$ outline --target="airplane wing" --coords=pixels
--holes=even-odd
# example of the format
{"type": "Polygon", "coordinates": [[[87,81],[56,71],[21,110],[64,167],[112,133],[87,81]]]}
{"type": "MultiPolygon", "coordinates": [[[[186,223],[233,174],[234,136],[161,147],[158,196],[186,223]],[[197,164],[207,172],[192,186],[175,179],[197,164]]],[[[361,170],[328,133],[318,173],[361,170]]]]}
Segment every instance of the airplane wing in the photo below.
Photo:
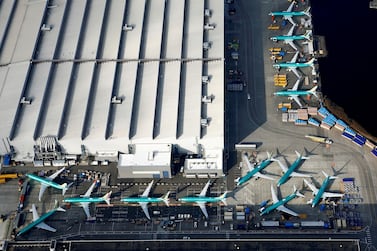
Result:
{"type": "Polygon", "coordinates": [[[324,192],[322,196],[323,199],[330,198],[339,197],[343,197],[344,194],[340,193],[324,192]]]}
{"type": "Polygon", "coordinates": [[[35,221],[39,219],[39,215],[36,209],[36,208],[35,204],[32,204],[32,211],[33,217],[33,221],[35,221]]]}
{"type": "Polygon", "coordinates": [[[291,60],[290,63],[296,63],[298,56],[299,52],[297,51],[291,60]]]}
{"type": "Polygon", "coordinates": [[[301,108],[302,106],[301,102],[298,96],[296,95],[292,95],[290,96],[301,108]]]}
{"type": "Polygon", "coordinates": [[[254,170],[253,169],[252,165],[251,165],[249,160],[246,154],[243,154],[242,156],[243,162],[247,167],[249,170],[250,171],[254,170]]]}
{"type": "Polygon", "coordinates": [[[285,43],[288,44],[296,51],[298,50],[294,42],[292,41],[294,40],[285,40],[285,43]]]}
{"type": "Polygon", "coordinates": [[[91,217],[89,207],[89,203],[87,202],[82,202],[80,203],[84,211],[87,216],[87,218],[90,218],[91,217]]]}
{"type": "MultiPolygon", "coordinates": [[[[49,231],[54,232],[56,232],[56,229],[53,228],[46,224],[47,223],[42,222],[35,226],[35,227],[49,231]]],[[[39,219],[40,218],[36,208],[35,204],[32,204],[32,210],[33,218],[33,222],[39,219]]]]}
{"type": "Polygon", "coordinates": [[[279,202],[279,200],[275,191],[272,185],[271,184],[271,189],[272,199],[273,203],[275,203],[279,202]]]}
{"type": "Polygon", "coordinates": [[[283,163],[282,164],[280,160],[276,160],[278,163],[284,174],[285,173],[288,171],[288,169],[283,163]]]}
{"type": "Polygon", "coordinates": [[[293,6],[294,8],[295,1],[292,1],[290,5],[286,11],[287,12],[292,12],[293,6]]]}
{"type": "Polygon", "coordinates": [[[293,177],[313,177],[310,175],[304,174],[296,172],[292,172],[290,176],[293,177]]]}
{"type": "Polygon", "coordinates": [[[147,188],[145,190],[141,196],[142,197],[148,197],[149,194],[153,184],[153,179],[149,184],[147,188]]]}
{"type": "Polygon", "coordinates": [[[46,188],[50,186],[49,185],[42,183],[41,184],[41,185],[39,193],[39,198],[38,196],[39,200],[40,202],[41,200],[41,199],[45,190],[48,189],[46,188]]]}
{"type": "Polygon", "coordinates": [[[206,217],[207,219],[208,217],[208,215],[205,204],[204,202],[197,202],[198,206],[199,206],[203,213],[206,217]]]}
{"type": "Polygon", "coordinates": [[[309,183],[305,178],[304,181],[309,188],[313,191],[314,195],[316,195],[317,194],[319,190],[313,185],[314,184],[309,183]]]}
{"type": "Polygon", "coordinates": [[[270,180],[275,180],[275,179],[266,175],[262,174],[259,172],[257,172],[254,176],[261,178],[267,179],[270,180]]]}
{"type": "Polygon", "coordinates": [[[51,181],[56,178],[59,174],[65,170],[65,167],[62,168],[51,175],[45,178],[51,181]]]}
{"type": "Polygon", "coordinates": [[[292,67],[287,69],[289,69],[289,71],[292,71],[297,77],[297,78],[301,79],[301,76],[297,69],[298,68],[292,67]]]}
{"type": "Polygon", "coordinates": [[[299,215],[295,212],[289,209],[282,205],[276,208],[276,209],[280,211],[284,212],[293,216],[297,216],[299,215]]]}
{"type": "Polygon", "coordinates": [[[295,91],[299,89],[298,88],[300,81],[300,77],[295,83],[292,89],[290,89],[295,91]]]}
{"type": "Polygon", "coordinates": [[[96,182],[95,180],[86,192],[82,197],[90,198],[88,197],[90,197],[93,190],[95,186],[96,182]]]}
{"type": "Polygon", "coordinates": [[[290,16],[286,15],[285,18],[286,19],[294,26],[297,24],[293,21],[292,16],[290,16]]]}
{"type": "Polygon", "coordinates": [[[42,222],[37,225],[35,227],[46,230],[52,232],[56,232],[56,229],[51,227],[52,226],[50,226],[43,222],[42,222]]]}
{"type": "Polygon", "coordinates": [[[149,203],[143,202],[141,202],[139,203],[143,210],[147,218],[150,219],[150,217],[147,205],[149,203]]]}
{"type": "Polygon", "coordinates": [[[286,35],[287,36],[292,36],[293,34],[293,33],[295,26],[293,25],[286,35]]]}
{"type": "Polygon", "coordinates": [[[199,195],[200,197],[204,197],[206,195],[208,188],[210,184],[210,180],[206,183],[205,187],[204,187],[199,195]]]}

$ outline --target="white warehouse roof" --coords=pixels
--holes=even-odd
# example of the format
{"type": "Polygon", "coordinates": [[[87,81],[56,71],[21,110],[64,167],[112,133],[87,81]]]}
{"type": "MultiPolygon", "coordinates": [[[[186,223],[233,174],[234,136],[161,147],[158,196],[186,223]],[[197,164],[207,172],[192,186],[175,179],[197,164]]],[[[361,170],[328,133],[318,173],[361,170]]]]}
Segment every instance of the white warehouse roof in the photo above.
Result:
{"type": "Polygon", "coordinates": [[[197,143],[206,150],[223,150],[224,143],[224,2],[216,0],[120,0],[114,1],[98,0],[94,1],[78,0],[73,1],[59,0],[50,1],[30,0],[2,0],[0,6],[0,137],[3,142],[0,146],[0,154],[8,153],[11,144],[17,153],[16,159],[31,160],[35,141],[42,136],[55,136],[67,154],[81,154],[81,144],[92,154],[102,151],[119,151],[127,154],[129,144],[175,144],[189,152],[197,152],[197,143]],[[203,97],[212,95],[213,99],[208,103],[202,102],[203,97]],[[210,10],[211,16],[204,16],[205,8],[210,10]],[[209,49],[203,49],[203,42],[209,42],[209,49]],[[209,82],[203,82],[203,76],[209,76],[209,82]],[[204,29],[206,23],[210,25],[213,29],[204,29]],[[208,119],[208,125],[203,124],[203,119],[208,119]]]}

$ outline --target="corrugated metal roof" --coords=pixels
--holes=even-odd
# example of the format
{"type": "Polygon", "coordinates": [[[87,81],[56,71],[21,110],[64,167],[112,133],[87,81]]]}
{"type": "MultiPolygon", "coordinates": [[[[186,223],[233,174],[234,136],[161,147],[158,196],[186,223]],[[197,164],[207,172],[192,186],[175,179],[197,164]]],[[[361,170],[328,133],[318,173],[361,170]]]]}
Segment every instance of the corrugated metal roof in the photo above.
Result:
{"type": "MultiPolygon", "coordinates": [[[[196,151],[196,143],[207,149],[222,149],[224,142],[224,87],[224,63],[224,3],[216,0],[200,1],[144,1],[81,1],[55,1],[53,6],[48,7],[46,0],[28,5],[28,0],[20,0],[14,10],[0,54],[0,86],[3,90],[0,96],[0,138],[10,138],[21,158],[32,158],[34,139],[44,135],[56,136],[68,153],[81,153],[80,145],[84,144],[91,154],[99,150],[126,150],[129,143],[149,142],[179,144],[190,151],[196,151]],[[202,103],[202,90],[215,97],[211,103],[202,103]],[[210,75],[210,81],[205,87],[201,80],[203,75],[210,75]],[[201,127],[201,118],[209,119],[208,127],[201,127]],[[211,17],[204,17],[204,7],[211,9],[211,17]],[[204,31],[204,23],[214,25],[214,29],[204,31]],[[204,52],[203,42],[210,42],[211,48],[204,52]],[[18,104],[23,96],[32,104],[18,104]],[[114,97],[122,102],[115,104],[110,103],[114,97]],[[132,26],[132,30],[123,30],[124,25],[132,26]]],[[[3,1],[0,11],[0,20],[9,19],[10,1],[3,1]]],[[[0,22],[0,38],[4,36],[4,23],[0,22]]]]}

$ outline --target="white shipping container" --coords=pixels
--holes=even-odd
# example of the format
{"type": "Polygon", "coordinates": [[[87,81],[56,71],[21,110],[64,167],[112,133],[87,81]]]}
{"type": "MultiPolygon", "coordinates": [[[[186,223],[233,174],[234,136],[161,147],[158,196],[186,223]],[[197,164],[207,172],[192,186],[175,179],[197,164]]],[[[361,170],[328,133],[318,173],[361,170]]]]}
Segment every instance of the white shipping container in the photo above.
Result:
{"type": "Polygon", "coordinates": [[[288,113],[282,113],[282,122],[288,122],[288,113]]]}
{"type": "Polygon", "coordinates": [[[245,216],[243,215],[237,215],[236,220],[241,220],[241,221],[245,220],[245,216]]]}
{"type": "Polygon", "coordinates": [[[261,225],[265,227],[279,227],[279,221],[261,221],[261,225]]]}
{"type": "Polygon", "coordinates": [[[301,224],[302,227],[323,227],[324,225],[324,221],[302,221],[301,224]]]}
{"type": "Polygon", "coordinates": [[[233,221],[233,216],[224,216],[224,221],[233,221]]]}

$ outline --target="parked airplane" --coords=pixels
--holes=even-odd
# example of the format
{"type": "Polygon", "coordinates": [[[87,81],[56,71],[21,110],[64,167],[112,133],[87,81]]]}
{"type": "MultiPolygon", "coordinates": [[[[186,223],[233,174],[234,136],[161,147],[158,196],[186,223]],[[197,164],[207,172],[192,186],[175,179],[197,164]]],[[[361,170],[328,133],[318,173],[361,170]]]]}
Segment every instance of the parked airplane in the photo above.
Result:
{"type": "Polygon", "coordinates": [[[314,61],[315,63],[315,58],[313,58],[310,60],[306,62],[296,62],[298,57],[299,52],[296,52],[291,61],[287,62],[282,62],[273,64],[273,67],[279,70],[282,68],[286,68],[288,72],[289,71],[292,71],[297,77],[299,79],[302,77],[300,73],[298,72],[297,68],[312,67],[313,71],[315,70],[314,61]]]}
{"type": "Polygon", "coordinates": [[[73,183],[70,183],[68,186],[67,183],[65,183],[61,184],[61,185],[54,182],[53,181],[57,176],[65,170],[65,167],[64,167],[57,171],[53,174],[45,178],[39,176],[32,173],[28,174],[25,175],[31,179],[32,179],[41,183],[41,186],[39,194],[39,201],[41,201],[42,196],[47,187],[51,186],[52,187],[62,190],[62,194],[63,196],[68,189],[73,183]]]}
{"type": "Polygon", "coordinates": [[[72,203],[80,203],[86,215],[88,220],[92,218],[90,214],[90,210],[89,207],[90,203],[95,203],[106,202],[109,206],[110,204],[110,197],[112,192],[111,191],[105,194],[104,196],[100,197],[90,197],[93,190],[97,182],[96,179],[89,188],[83,196],[77,197],[66,198],[62,201],[72,203]]]}
{"type": "Polygon", "coordinates": [[[298,90],[298,86],[301,80],[302,79],[298,79],[292,89],[283,90],[272,93],[276,96],[287,96],[288,98],[293,100],[301,107],[303,106],[300,100],[299,96],[304,96],[313,95],[318,98],[318,96],[316,92],[316,90],[318,87],[319,86],[315,86],[311,89],[307,90],[298,90]]]}
{"type": "Polygon", "coordinates": [[[262,216],[271,212],[276,209],[276,210],[289,214],[293,216],[298,216],[298,214],[291,210],[285,207],[284,204],[285,204],[291,200],[298,196],[303,197],[304,197],[297,189],[294,185],[294,190],[292,194],[289,195],[281,200],[279,200],[275,191],[273,187],[273,185],[271,185],[271,191],[273,204],[267,207],[265,207],[261,208],[260,213],[261,217],[262,216]]]}
{"type": "Polygon", "coordinates": [[[306,34],[298,35],[293,35],[293,30],[294,32],[295,25],[293,25],[290,29],[287,34],[283,35],[274,36],[270,38],[271,40],[275,42],[282,41],[286,44],[289,44],[296,52],[298,49],[294,42],[296,40],[311,40],[312,32],[312,30],[308,30],[304,33],[306,34]]]}
{"type": "Polygon", "coordinates": [[[292,17],[295,16],[307,16],[310,18],[311,18],[310,9],[310,7],[307,8],[303,11],[292,11],[293,8],[296,2],[294,1],[292,1],[290,5],[286,11],[280,11],[270,12],[269,15],[272,16],[282,16],[283,18],[283,19],[287,20],[293,25],[298,25],[293,21],[292,17]]]}
{"type": "Polygon", "coordinates": [[[208,188],[210,184],[210,180],[209,180],[204,187],[199,195],[200,196],[189,196],[177,199],[182,202],[195,203],[199,206],[206,218],[208,218],[208,214],[206,208],[206,203],[215,203],[221,201],[226,205],[226,196],[228,192],[225,192],[221,195],[217,197],[207,197],[205,196],[207,192],[208,188]]]}
{"type": "Polygon", "coordinates": [[[262,178],[272,180],[274,180],[274,178],[262,174],[261,171],[271,163],[272,159],[271,155],[268,151],[267,154],[268,158],[264,160],[256,166],[254,168],[251,164],[246,153],[242,153],[242,160],[244,164],[248,167],[249,171],[244,176],[236,178],[235,181],[237,186],[240,186],[245,183],[253,177],[262,178]]]}
{"type": "Polygon", "coordinates": [[[340,193],[338,193],[326,192],[325,190],[329,184],[330,180],[338,178],[339,177],[334,176],[330,176],[323,171],[322,172],[325,176],[326,177],[322,184],[320,188],[318,189],[311,183],[309,183],[305,178],[304,181],[309,187],[313,192],[314,198],[308,201],[308,204],[311,204],[313,208],[314,207],[318,204],[321,199],[325,200],[328,198],[339,197],[343,197],[344,194],[340,193]]]}
{"type": "Polygon", "coordinates": [[[149,213],[147,205],[150,203],[154,203],[163,202],[167,205],[165,206],[169,206],[169,198],[170,191],[167,192],[164,196],[160,197],[148,197],[149,194],[153,184],[153,179],[140,197],[129,197],[121,199],[121,201],[128,203],[139,203],[139,204],[142,208],[145,214],[148,219],[151,219],[149,213]]]}
{"type": "Polygon", "coordinates": [[[297,169],[302,159],[303,160],[309,159],[309,157],[302,156],[301,154],[296,151],[295,151],[298,157],[296,159],[290,166],[288,169],[281,161],[276,159],[276,160],[273,161],[277,161],[282,170],[284,174],[283,175],[279,180],[277,184],[278,187],[285,183],[291,177],[312,177],[311,175],[301,174],[303,173],[298,173],[293,170],[296,170],[297,169]]]}
{"type": "Polygon", "coordinates": [[[46,213],[41,216],[40,217],[38,213],[35,204],[32,204],[31,212],[33,213],[33,221],[29,224],[20,230],[18,231],[17,236],[19,236],[27,232],[34,227],[35,227],[49,231],[54,232],[56,232],[56,229],[44,223],[45,218],[46,219],[56,212],[56,211],[60,211],[64,212],[66,211],[62,208],[58,206],[57,202],[56,200],[54,209],[53,209],[46,213]]]}

